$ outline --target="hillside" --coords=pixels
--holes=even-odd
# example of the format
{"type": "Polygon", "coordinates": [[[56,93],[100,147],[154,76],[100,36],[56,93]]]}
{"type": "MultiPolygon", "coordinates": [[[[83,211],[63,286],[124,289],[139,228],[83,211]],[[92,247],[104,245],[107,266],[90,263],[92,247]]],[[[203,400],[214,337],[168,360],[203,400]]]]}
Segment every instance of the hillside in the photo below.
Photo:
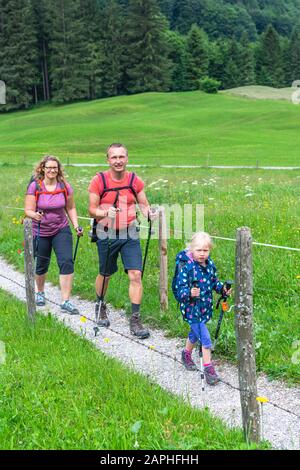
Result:
{"type": "Polygon", "coordinates": [[[285,101],[257,100],[248,100],[223,94],[209,95],[197,91],[182,93],[148,93],[131,96],[124,96],[60,106],[49,105],[38,107],[30,111],[21,111],[0,116],[0,162],[35,162],[41,154],[49,153],[59,155],[64,161],[77,162],[99,162],[99,158],[104,159],[105,150],[108,144],[114,141],[121,141],[128,145],[130,151],[131,163],[139,163],[157,165],[161,163],[174,164],[222,164],[271,165],[297,166],[299,162],[299,149],[300,145],[299,122],[300,107],[285,101]]]}
{"type": "MultiPolygon", "coordinates": [[[[255,40],[256,36],[264,31],[268,24],[273,24],[278,33],[285,36],[290,34],[294,27],[299,27],[300,0],[219,0],[215,1],[209,0],[158,0],[162,11],[167,17],[170,23],[172,29],[177,30],[182,33],[186,33],[194,22],[204,29],[213,38],[224,36],[235,37],[239,38],[243,32],[247,32],[251,40],[255,40]]],[[[121,4],[125,2],[120,0],[121,4]]]]}

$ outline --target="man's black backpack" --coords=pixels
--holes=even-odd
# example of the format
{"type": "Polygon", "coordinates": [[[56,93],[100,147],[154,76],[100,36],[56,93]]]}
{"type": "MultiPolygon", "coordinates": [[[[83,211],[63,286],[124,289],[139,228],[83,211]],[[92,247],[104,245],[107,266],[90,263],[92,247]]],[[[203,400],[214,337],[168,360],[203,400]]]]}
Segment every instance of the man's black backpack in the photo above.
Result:
{"type": "MultiPolygon", "coordinates": [[[[136,174],[132,172],[128,174],[129,180],[129,184],[125,186],[112,188],[108,188],[107,181],[104,172],[100,172],[96,174],[100,177],[103,185],[103,190],[101,194],[100,195],[100,203],[105,193],[112,191],[116,191],[116,197],[113,205],[116,206],[119,196],[119,191],[124,189],[128,189],[131,190],[134,195],[136,200],[137,200],[137,196],[136,192],[133,187],[133,184],[136,177],[136,174]]],[[[91,228],[89,235],[91,239],[91,242],[97,242],[98,238],[97,233],[97,221],[96,219],[92,219],[91,228]]]]}

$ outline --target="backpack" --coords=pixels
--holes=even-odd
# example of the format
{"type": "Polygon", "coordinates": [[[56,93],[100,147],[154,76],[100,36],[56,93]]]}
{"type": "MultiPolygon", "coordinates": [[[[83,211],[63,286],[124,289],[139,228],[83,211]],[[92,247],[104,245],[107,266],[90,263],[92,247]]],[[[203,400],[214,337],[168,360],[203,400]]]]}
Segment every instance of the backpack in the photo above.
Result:
{"type": "Polygon", "coordinates": [[[51,195],[63,193],[65,198],[65,205],[67,205],[67,200],[68,194],[66,186],[64,182],[59,182],[60,189],[55,189],[57,190],[51,191],[43,190],[42,184],[42,180],[37,180],[33,175],[30,179],[27,189],[28,189],[31,183],[35,181],[36,186],[35,193],[36,206],[37,208],[39,196],[42,194],[51,194],[51,195]]]}
{"type": "MultiPolygon", "coordinates": [[[[133,187],[134,180],[136,179],[136,174],[132,172],[133,173],[129,173],[129,184],[121,187],[109,188],[108,188],[105,174],[102,172],[100,172],[96,175],[101,179],[103,186],[103,190],[101,194],[100,195],[100,203],[105,193],[112,191],[116,191],[116,197],[113,206],[116,208],[119,197],[119,191],[124,189],[128,189],[131,190],[136,200],[137,200],[137,196],[136,192],[133,187]]],[[[91,230],[90,232],[91,242],[95,242],[99,239],[98,238],[96,231],[97,227],[97,221],[96,219],[92,219],[91,224],[91,230]]]]}
{"type": "MultiPolygon", "coordinates": [[[[174,296],[178,303],[180,303],[179,290],[179,275],[182,269],[182,268],[186,266],[189,259],[186,254],[185,250],[183,250],[176,255],[175,266],[175,270],[174,275],[172,281],[172,291],[174,296]]],[[[191,263],[191,270],[192,271],[193,266],[191,263]]]]}

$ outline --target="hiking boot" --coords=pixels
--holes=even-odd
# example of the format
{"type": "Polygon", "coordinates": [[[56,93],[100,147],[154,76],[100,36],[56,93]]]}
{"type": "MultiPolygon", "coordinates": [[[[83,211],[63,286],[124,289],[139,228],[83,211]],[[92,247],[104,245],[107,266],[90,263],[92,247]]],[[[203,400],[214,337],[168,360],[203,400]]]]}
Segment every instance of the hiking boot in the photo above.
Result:
{"type": "Polygon", "coordinates": [[[107,315],[107,309],[106,302],[105,304],[102,300],[100,311],[100,319],[99,316],[99,312],[100,302],[98,301],[95,306],[95,314],[97,319],[97,324],[102,327],[108,327],[110,326],[110,322],[107,315]]]}
{"type": "Polygon", "coordinates": [[[206,380],[207,384],[212,385],[214,385],[219,382],[220,379],[216,372],[214,367],[213,365],[209,365],[209,366],[204,367],[204,373],[206,380]]]}
{"type": "Polygon", "coordinates": [[[36,295],[36,305],[39,306],[45,306],[45,293],[43,292],[37,292],[36,295]]]}
{"type": "Polygon", "coordinates": [[[132,315],[131,319],[130,320],[130,333],[136,336],[140,339],[145,339],[149,337],[150,335],[150,333],[148,329],[144,328],[141,322],[140,317],[141,316],[132,315]]]}
{"type": "Polygon", "coordinates": [[[193,360],[192,361],[191,353],[185,349],[182,352],[182,361],[184,365],[187,370],[192,371],[197,370],[197,367],[193,360]]]}
{"type": "Polygon", "coordinates": [[[80,313],[79,312],[77,308],[68,300],[65,300],[60,306],[62,311],[64,311],[72,315],[76,315],[80,313]]]}

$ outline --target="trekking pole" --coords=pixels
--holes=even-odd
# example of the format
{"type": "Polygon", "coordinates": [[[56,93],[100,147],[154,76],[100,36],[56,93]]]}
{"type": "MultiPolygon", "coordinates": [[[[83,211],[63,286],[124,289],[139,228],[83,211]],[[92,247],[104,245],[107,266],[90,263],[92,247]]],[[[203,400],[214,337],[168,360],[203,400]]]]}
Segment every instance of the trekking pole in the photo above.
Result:
{"type": "Polygon", "coordinates": [[[149,245],[152,233],[152,222],[148,214],[148,223],[149,225],[148,230],[148,234],[145,251],[143,262],[141,278],[142,277],[143,280],[143,278],[146,262],[148,253],[149,245]]]}
{"type": "MultiPolygon", "coordinates": [[[[202,342],[201,327],[200,325],[199,334],[200,334],[199,341],[199,351],[200,367],[200,371],[201,387],[203,393],[205,390],[205,385],[204,387],[205,382],[204,377],[204,365],[203,361],[202,342]]],[[[199,288],[199,283],[197,280],[193,280],[192,284],[194,288],[199,288]]],[[[198,296],[195,301],[197,304],[197,302],[199,298],[198,296]]]]}
{"type": "MultiPolygon", "coordinates": [[[[73,258],[73,262],[74,264],[76,259],[78,247],[79,243],[79,239],[82,237],[79,235],[77,235],[77,240],[74,254],[73,258]]],[[[77,230],[80,232],[84,231],[83,230],[81,226],[80,227],[79,225],[77,230]]]]}
{"type": "MultiPolygon", "coordinates": [[[[101,310],[102,305],[104,301],[104,294],[105,282],[107,277],[108,266],[111,248],[111,239],[109,235],[108,236],[108,244],[105,263],[105,270],[103,276],[101,291],[100,296],[100,300],[96,302],[95,311],[95,319],[97,324],[99,324],[99,317],[101,310]]],[[[93,327],[96,337],[99,330],[99,329],[96,325],[94,328],[93,327]]]]}
{"type": "MultiPolygon", "coordinates": [[[[38,222],[37,234],[36,238],[34,254],[34,258],[37,258],[38,256],[38,252],[40,237],[40,229],[41,221],[38,222]]],[[[39,215],[44,213],[40,210],[38,210],[39,215]]]]}
{"type": "MultiPolygon", "coordinates": [[[[107,278],[109,274],[107,273],[111,248],[111,241],[112,243],[111,237],[109,232],[112,231],[112,227],[110,228],[107,227],[108,244],[105,263],[105,271],[103,275],[102,286],[101,288],[100,299],[99,301],[97,300],[95,308],[95,319],[97,324],[98,324],[100,312],[101,312],[101,308],[104,301],[104,291],[106,278],[107,278]]],[[[116,197],[114,202],[113,205],[114,208],[117,208],[117,203],[119,196],[119,191],[117,191],[116,197]]],[[[94,328],[95,336],[96,336],[99,330],[99,329],[96,325],[94,328]]]]}
{"type": "Polygon", "coordinates": [[[201,328],[200,326],[200,330],[199,347],[199,351],[200,365],[200,369],[201,387],[203,393],[205,390],[205,385],[204,387],[205,382],[204,377],[204,367],[203,360],[202,343],[201,332],[201,328]]]}
{"type": "MultiPolygon", "coordinates": [[[[212,348],[212,351],[214,351],[219,334],[221,325],[225,311],[230,311],[227,302],[228,295],[224,293],[222,293],[217,302],[216,306],[216,310],[218,310],[220,303],[221,305],[221,310],[216,330],[214,341],[212,348]]],[[[229,290],[232,286],[233,282],[231,281],[226,281],[225,284],[226,289],[229,290]]]]}

